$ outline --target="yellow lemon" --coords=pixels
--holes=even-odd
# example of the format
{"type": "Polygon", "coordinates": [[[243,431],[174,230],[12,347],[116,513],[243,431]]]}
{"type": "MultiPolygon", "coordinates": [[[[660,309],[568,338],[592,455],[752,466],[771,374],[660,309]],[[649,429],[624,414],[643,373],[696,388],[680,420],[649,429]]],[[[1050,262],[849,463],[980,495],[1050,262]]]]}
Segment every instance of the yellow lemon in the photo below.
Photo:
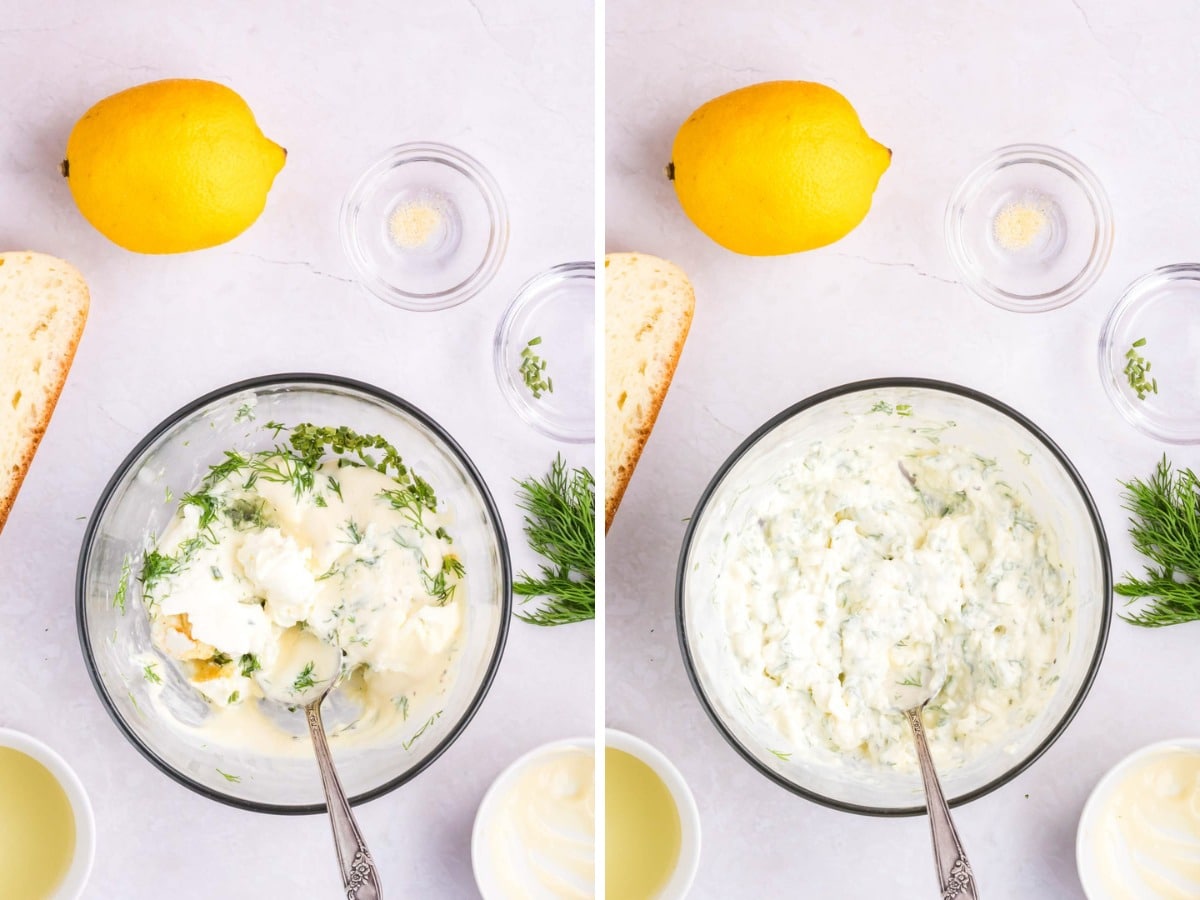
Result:
{"type": "Polygon", "coordinates": [[[232,89],[206,80],[172,79],[136,86],[106,98],[88,110],[72,129],[62,170],[82,215],[102,233],[121,247],[144,253],[175,253],[210,247],[230,240],[250,226],[261,213],[274,178],[284,165],[287,151],[264,136],[245,101],[232,89]]]}
{"type": "Polygon", "coordinates": [[[878,180],[890,164],[891,151],[867,136],[852,105],[839,92],[815,82],[777,81],[752,85],[715,98],[694,111],[677,133],[668,170],[685,213],[705,234],[728,249],[748,255],[775,255],[804,251],[832,243],[849,233],[867,215],[878,180]]]}

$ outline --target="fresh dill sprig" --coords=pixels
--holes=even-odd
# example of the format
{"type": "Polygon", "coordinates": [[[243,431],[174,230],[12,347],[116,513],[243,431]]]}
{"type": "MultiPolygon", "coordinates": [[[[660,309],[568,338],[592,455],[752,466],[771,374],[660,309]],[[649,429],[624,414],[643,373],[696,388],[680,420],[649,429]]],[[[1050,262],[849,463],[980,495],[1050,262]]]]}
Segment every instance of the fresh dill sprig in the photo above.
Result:
{"type": "Polygon", "coordinates": [[[1124,483],[1123,506],[1131,513],[1130,534],[1134,548],[1153,563],[1144,567],[1144,577],[1136,578],[1127,573],[1115,587],[1115,593],[1126,598],[1128,603],[1141,599],[1151,601],[1132,614],[1122,616],[1130,623],[1148,627],[1160,627],[1200,619],[1200,478],[1190,469],[1174,470],[1164,455],[1147,481],[1136,479],[1124,483]]]}
{"type": "Polygon", "coordinates": [[[435,602],[435,606],[444,606],[453,598],[458,581],[462,579],[465,573],[465,566],[456,556],[448,554],[443,557],[442,565],[436,575],[432,575],[429,571],[423,568],[420,574],[425,590],[435,602]],[[453,576],[455,580],[449,582],[446,576],[453,576]]]}
{"type": "Polygon", "coordinates": [[[241,777],[240,776],[227,773],[217,768],[216,771],[223,777],[228,781],[233,783],[237,783],[241,781],[241,777]]]}
{"type": "Polygon", "coordinates": [[[240,672],[243,677],[249,677],[255,672],[261,669],[261,664],[256,655],[247,653],[241,656],[239,660],[240,672]]]}
{"type": "Polygon", "coordinates": [[[1158,394],[1158,384],[1156,378],[1146,378],[1152,367],[1151,362],[1145,359],[1138,350],[1147,344],[1147,339],[1143,337],[1134,341],[1125,354],[1126,360],[1124,371],[1130,386],[1135,392],[1138,400],[1144,400],[1149,393],[1158,394]]]}
{"type": "Polygon", "coordinates": [[[542,338],[538,336],[530,339],[526,346],[521,350],[521,357],[518,370],[526,387],[535,399],[540,399],[543,393],[553,393],[553,380],[546,375],[547,362],[533,348],[542,343],[542,338]]]}
{"type": "Polygon", "coordinates": [[[562,456],[557,455],[545,480],[532,478],[519,482],[518,506],[525,511],[524,530],[531,548],[546,559],[549,564],[541,564],[537,578],[522,573],[514,585],[514,593],[522,598],[522,604],[535,597],[546,598],[532,613],[518,613],[519,618],[532,624],[548,626],[588,620],[595,618],[595,483],[593,475],[584,467],[568,471],[562,456]]]}
{"type": "Polygon", "coordinates": [[[146,681],[157,684],[162,682],[162,678],[155,670],[157,663],[150,663],[144,666],[143,674],[146,681]]]}

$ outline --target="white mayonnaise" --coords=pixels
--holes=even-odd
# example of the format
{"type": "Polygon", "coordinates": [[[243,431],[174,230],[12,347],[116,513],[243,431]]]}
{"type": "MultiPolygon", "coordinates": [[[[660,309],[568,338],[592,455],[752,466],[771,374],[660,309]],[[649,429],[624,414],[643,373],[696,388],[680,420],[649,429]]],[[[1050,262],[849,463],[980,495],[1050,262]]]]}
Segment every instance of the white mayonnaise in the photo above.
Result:
{"type": "Polygon", "coordinates": [[[1112,788],[1096,816],[1092,839],[1095,858],[1098,862],[1100,883],[1110,898],[1160,898],[1164,900],[1184,900],[1200,896],[1200,750],[1172,746],[1164,748],[1139,761],[1112,788]]]}
{"type": "Polygon", "coordinates": [[[590,900],[594,895],[595,787],[595,757],[592,750],[581,747],[558,747],[548,754],[533,757],[507,784],[502,784],[498,794],[489,804],[490,812],[484,826],[488,870],[487,897],[517,900],[590,900]]]}

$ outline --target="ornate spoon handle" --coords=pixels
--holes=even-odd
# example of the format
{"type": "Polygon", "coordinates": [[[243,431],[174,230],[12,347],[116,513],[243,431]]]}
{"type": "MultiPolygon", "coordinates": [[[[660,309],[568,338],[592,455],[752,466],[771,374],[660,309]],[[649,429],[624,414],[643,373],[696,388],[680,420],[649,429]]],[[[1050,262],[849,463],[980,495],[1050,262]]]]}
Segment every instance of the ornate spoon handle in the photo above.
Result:
{"type": "Polygon", "coordinates": [[[941,899],[948,900],[959,898],[978,900],[977,886],[963,847],[953,823],[926,743],[920,706],[904,711],[913,732],[925,791],[941,899]]]}
{"type": "Polygon", "coordinates": [[[321,697],[304,708],[319,767],[337,854],[345,888],[347,900],[381,900],[382,896],[378,874],[336,773],[320,715],[321,697]]]}

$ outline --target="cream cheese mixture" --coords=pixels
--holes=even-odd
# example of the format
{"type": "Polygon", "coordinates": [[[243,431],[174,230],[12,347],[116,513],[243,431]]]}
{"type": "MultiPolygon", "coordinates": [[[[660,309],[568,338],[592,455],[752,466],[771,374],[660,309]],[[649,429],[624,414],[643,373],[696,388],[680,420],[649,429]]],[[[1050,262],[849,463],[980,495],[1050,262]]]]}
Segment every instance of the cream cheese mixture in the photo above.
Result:
{"type": "Polygon", "coordinates": [[[357,725],[365,726],[407,719],[410,711],[426,713],[449,686],[464,621],[464,570],[446,530],[447,514],[438,510],[431,487],[405,470],[363,463],[352,457],[320,457],[281,445],[276,450],[245,455],[231,451],[193,491],[181,497],[177,516],[145,557],[140,578],[154,646],[176,664],[181,677],[209,704],[214,732],[254,734],[246,720],[269,685],[293,690],[298,698],[315,681],[340,676],[338,691],[358,706],[357,725]],[[312,651],[312,641],[335,643],[341,650],[341,673],[322,671],[321,654],[312,651]],[[238,719],[239,728],[221,729],[222,713],[238,719]]]}
{"type": "Polygon", "coordinates": [[[906,428],[816,442],[802,448],[772,475],[746,527],[727,534],[721,550],[714,596],[728,637],[723,656],[725,686],[754,719],[779,736],[778,756],[829,753],[899,770],[914,770],[917,762],[907,724],[895,709],[898,685],[937,690],[924,714],[929,742],[940,769],[961,765],[982,749],[1004,741],[1042,712],[1060,675],[1059,653],[1071,625],[1076,601],[1052,537],[1033,516],[1024,498],[1003,478],[995,460],[944,443],[916,442],[906,428]],[[944,686],[920,684],[944,666],[944,686]]]}

